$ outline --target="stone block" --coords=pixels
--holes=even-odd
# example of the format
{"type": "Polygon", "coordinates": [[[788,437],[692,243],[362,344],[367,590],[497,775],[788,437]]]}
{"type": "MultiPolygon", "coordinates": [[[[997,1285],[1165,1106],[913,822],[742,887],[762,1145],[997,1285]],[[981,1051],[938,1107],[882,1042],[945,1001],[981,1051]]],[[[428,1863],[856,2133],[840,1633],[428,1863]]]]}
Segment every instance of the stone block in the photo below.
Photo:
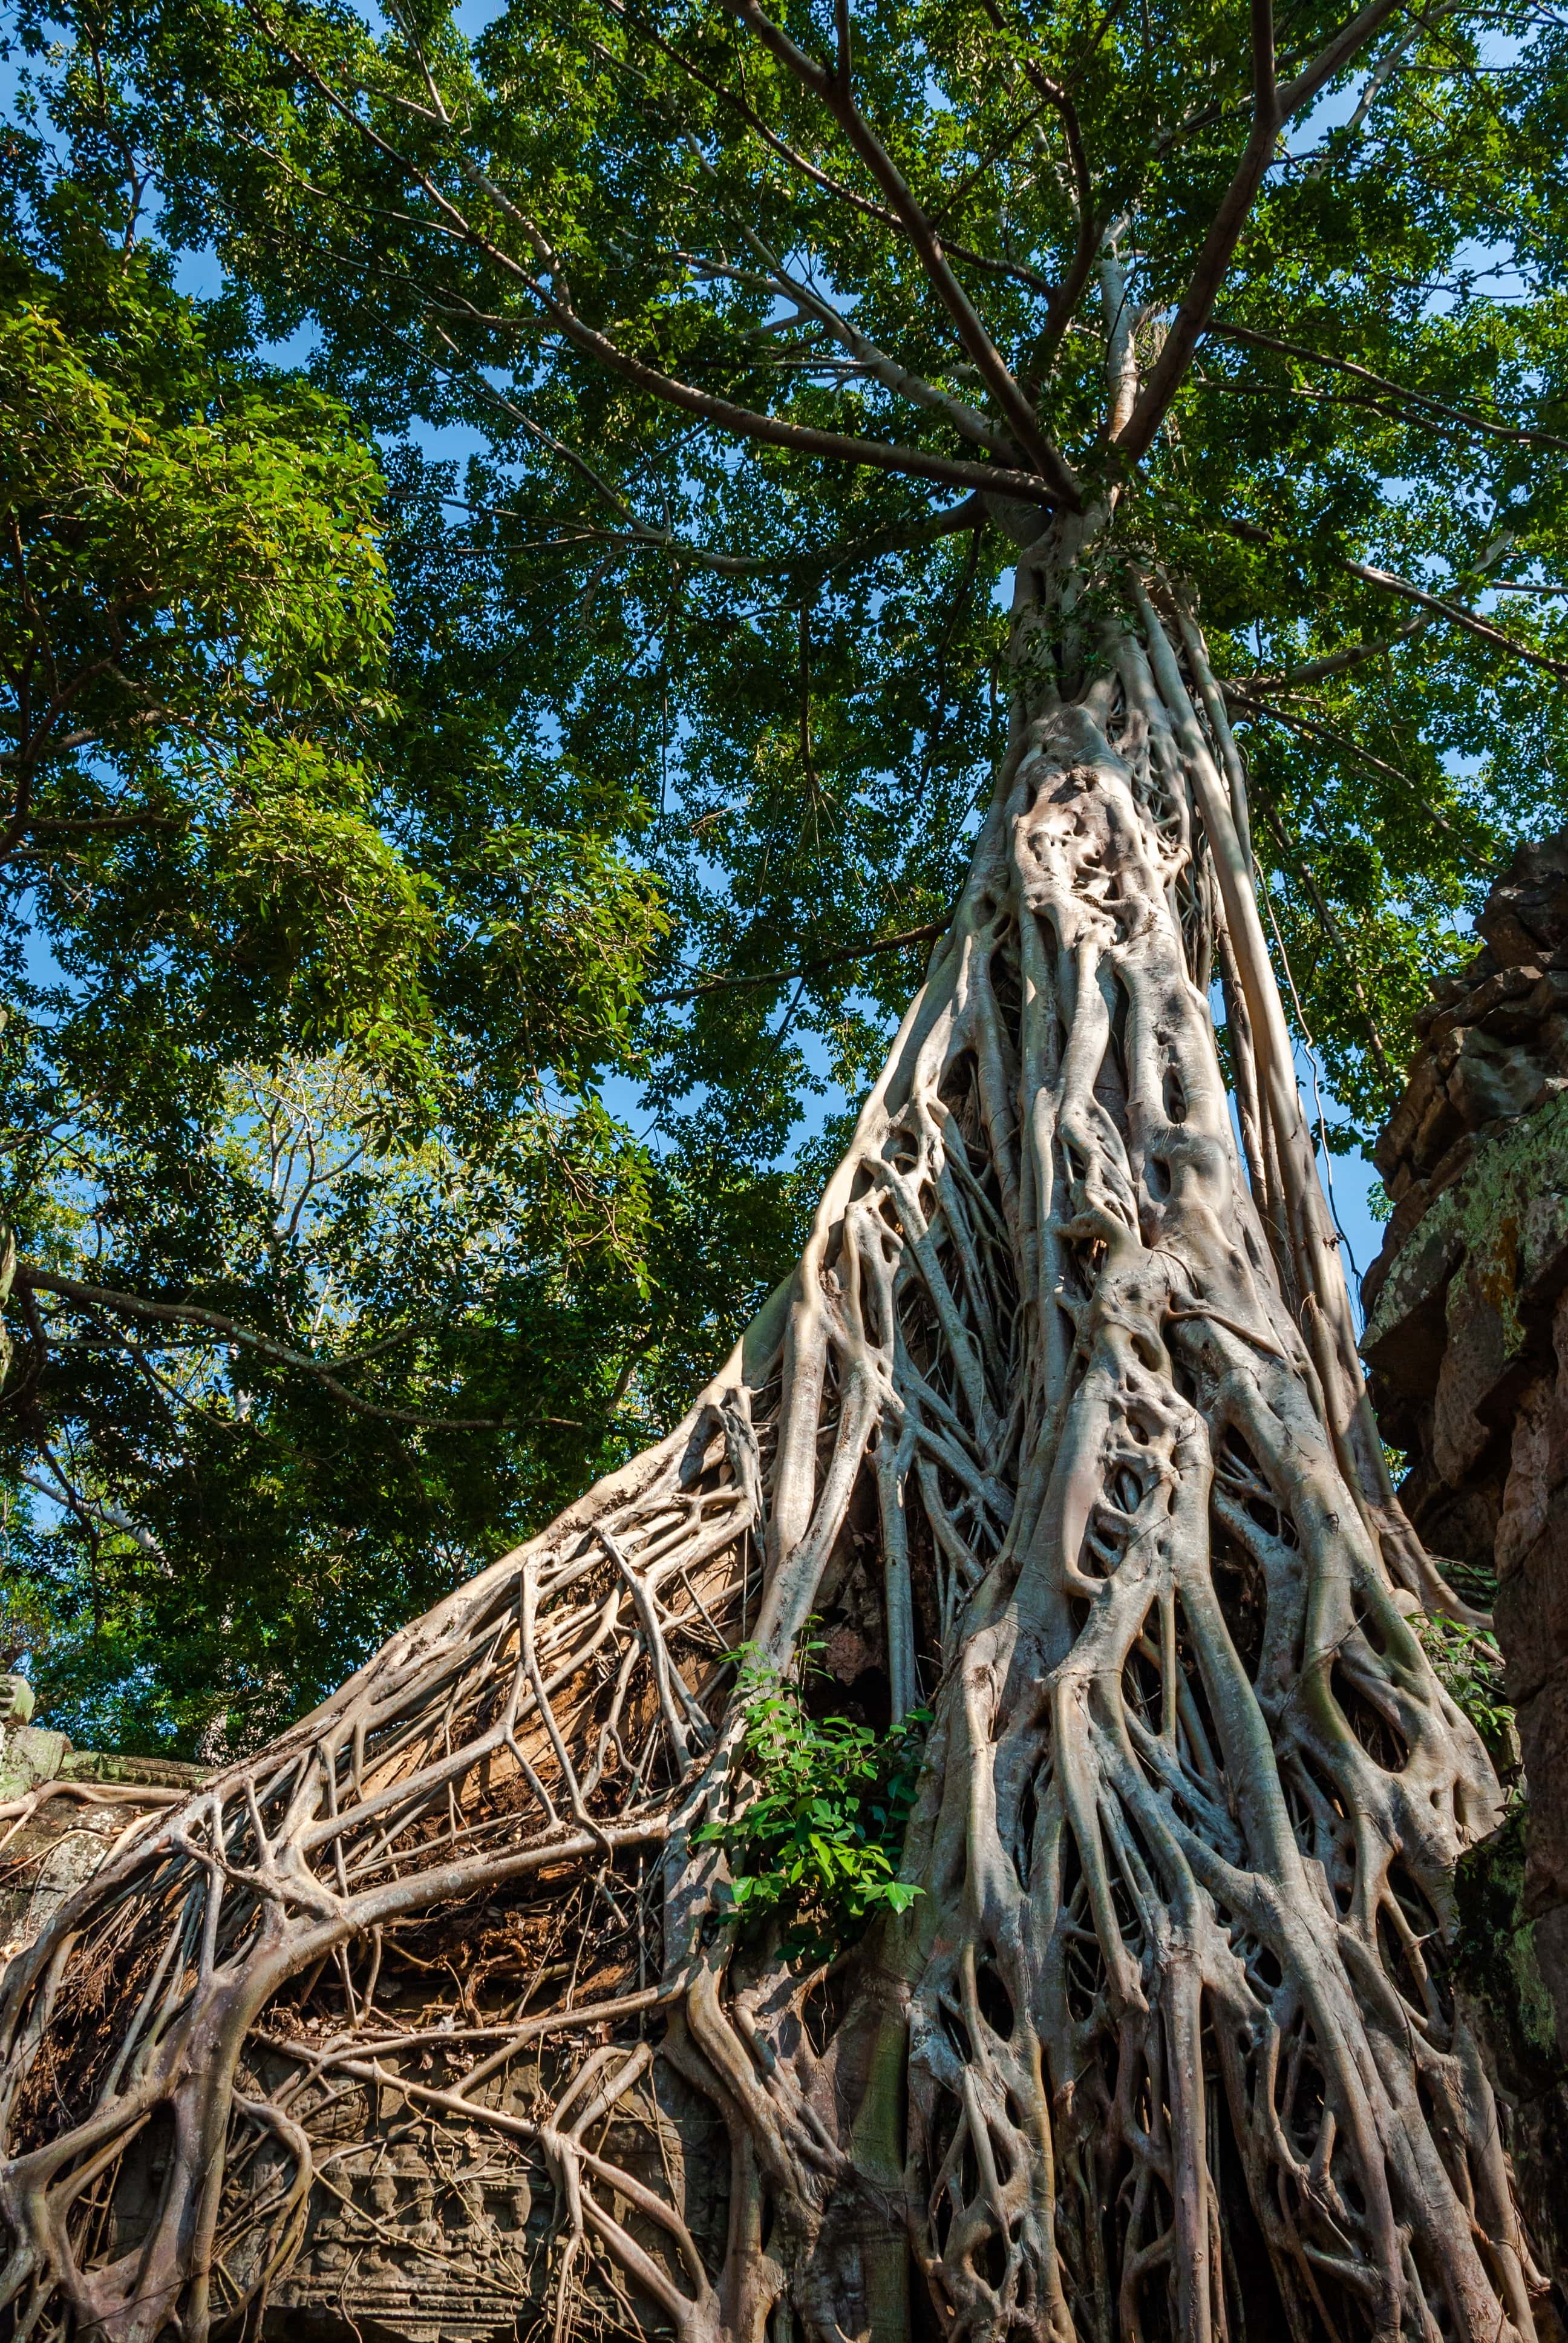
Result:
{"type": "Polygon", "coordinates": [[[1412,1161],[1418,1166],[1428,1166],[1440,1159],[1476,1118],[1467,1113],[1462,1090],[1458,1099],[1451,1095],[1453,1077],[1450,1077],[1450,1088],[1437,1093],[1429,1105],[1417,1130],[1412,1148],[1412,1161]]]}
{"type": "Polygon", "coordinates": [[[1529,1343],[1512,1304],[1510,1246],[1481,1263],[1470,1256],[1447,1290],[1445,1340],[1433,1402],[1432,1456],[1441,1477],[1456,1489],[1481,1460],[1502,1425],[1509,1421],[1530,1378],[1529,1343]]]}
{"type": "Polygon", "coordinates": [[[1495,1549],[1496,1568],[1501,1581],[1517,1569],[1547,1526],[1553,1485],[1553,1437],[1555,1428],[1555,1367],[1532,1382],[1522,1396],[1513,1429],[1511,1451],[1495,1549]]]}
{"type": "Polygon", "coordinates": [[[1520,1303],[1524,1312],[1539,1312],[1554,1303],[1568,1285],[1568,1195],[1548,1192],[1530,1198],[1524,1207],[1519,1243],[1520,1303]]]}
{"type": "MultiPolygon", "coordinates": [[[[1431,1555],[1462,1563],[1483,1574],[1491,1570],[1503,1499],[1502,1480],[1491,1473],[1472,1477],[1460,1491],[1452,1489],[1438,1477],[1429,1458],[1422,1457],[1406,1476],[1400,1489],[1401,1502],[1431,1555]]],[[[1419,1439],[1420,1424],[1414,1428],[1414,1437],[1419,1439]]]]}
{"type": "Polygon", "coordinates": [[[1483,950],[1463,969],[1436,981],[1430,1004],[1417,1012],[1413,1021],[1417,1033],[1424,1037],[1430,1034],[1436,1023],[1482,986],[1495,970],[1496,963],[1488,950],[1483,950]]]}
{"type": "Polygon", "coordinates": [[[1531,1007],[1539,1020],[1543,1020],[1568,1004],[1568,970],[1549,967],[1543,971],[1531,996],[1531,1007]]]}
{"type": "Polygon", "coordinates": [[[1568,1906],[1557,1906],[1539,1916],[1534,1922],[1530,1947],[1537,1973],[1551,2001],[1555,2044],[1568,2044],[1568,1906]]]}
{"type": "Polygon", "coordinates": [[[1446,1095],[1459,1121],[1469,1130],[1493,1120],[1514,1117],[1523,1112],[1540,1098],[1548,1069],[1514,1042],[1496,1041],[1473,1026],[1463,1030],[1459,1037],[1461,1046],[1446,1084],[1446,1095]]]}
{"type": "Polygon", "coordinates": [[[1396,1251],[1381,1256],[1362,1290],[1370,1313],[1362,1343],[1362,1355],[1394,1396],[1402,1400],[1430,1397],[1436,1389],[1447,1337],[1446,1293],[1462,1254],[1462,1241],[1453,1230],[1441,1228],[1429,1232],[1418,1232],[1396,1251]]]}
{"type": "Polygon", "coordinates": [[[1503,878],[1494,885],[1476,924],[1496,962],[1506,965],[1525,961],[1543,952],[1553,953],[1568,945],[1568,833],[1560,832],[1520,847],[1503,878]]]}
{"type": "Polygon", "coordinates": [[[5,1728],[0,1759],[0,1795],[9,1795],[56,1777],[71,1745],[66,1735],[43,1727],[28,1725],[5,1728]]]}
{"type": "MultiPolygon", "coordinates": [[[[1543,1024],[1543,1011],[1535,1004],[1533,986],[1529,993],[1498,1003],[1474,1022],[1488,1040],[1528,1051],[1543,1024]]],[[[1509,971],[1519,978],[1532,978],[1537,973],[1533,969],[1509,971]]],[[[1549,1000],[1546,1014],[1558,1005],[1549,1000]]]]}
{"type": "MultiPolygon", "coordinates": [[[[1463,1026],[1485,1023],[1487,1030],[1513,1030],[1510,1021],[1517,1004],[1529,1004],[1544,979],[1543,971],[1534,965],[1501,969],[1462,994],[1452,1005],[1434,1015],[1424,1031],[1434,1041],[1463,1026]],[[1504,1020],[1501,1029],[1493,1028],[1493,1021],[1501,1014],[1504,1020]]],[[[1522,1010],[1526,1022],[1532,1021],[1533,1012],[1527,1005],[1522,1010]]]]}
{"type": "Polygon", "coordinates": [[[1555,1670],[1568,1664],[1568,1520],[1559,1493],[1537,1535],[1516,1556],[1508,1575],[1501,1580],[1493,1609],[1499,1643],[1504,1656],[1509,1697],[1520,1707],[1536,1698],[1555,1670]]]}
{"type": "Polygon", "coordinates": [[[1531,1825],[1524,1896],[1525,1911],[1532,1917],[1568,1902],[1568,1799],[1561,1786],[1568,1781],[1568,1668],[1560,1666],[1517,1712],[1526,1780],[1531,1791],[1531,1825]]]}
{"type": "Polygon", "coordinates": [[[1387,1176],[1402,1158],[1410,1157],[1419,1126],[1440,1091],[1442,1077],[1433,1058],[1424,1056],[1419,1061],[1412,1077],[1373,1149],[1372,1157],[1381,1175],[1387,1176]]]}
{"type": "Polygon", "coordinates": [[[210,1776],[212,1768],[167,1758],[74,1750],[65,1756],[60,1769],[62,1779],[122,1785],[196,1790],[210,1776]]]}
{"type": "Polygon", "coordinates": [[[1423,1218],[1430,1201],[1428,1184],[1406,1172],[1403,1192],[1391,1217],[1388,1232],[1388,1242],[1392,1252],[1397,1251],[1423,1218]]]}
{"type": "Polygon", "coordinates": [[[1473,1161],[1477,1149],[1476,1134],[1466,1131],[1432,1166],[1426,1175],[1426,1184],[1429,1200],[1433,1201],[1449,1188],[1456,1184],[1473,1161]]]}

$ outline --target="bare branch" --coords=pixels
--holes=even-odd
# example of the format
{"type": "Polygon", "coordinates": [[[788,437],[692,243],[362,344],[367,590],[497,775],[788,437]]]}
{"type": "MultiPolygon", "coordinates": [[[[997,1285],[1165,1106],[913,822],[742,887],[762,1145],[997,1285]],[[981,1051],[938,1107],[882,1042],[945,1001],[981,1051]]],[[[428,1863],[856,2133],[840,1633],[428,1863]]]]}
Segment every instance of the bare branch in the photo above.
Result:
{"type": "Polygon", "coordinates": [[[780,986],[823,971],[832,967],[921,942],[931,941],[945,934],[950,922],[950,911],[937,921],[887,936],[844,947],[788,970],[755,975],[706,977],[691,987],[656,997],[672,1005],[686,1003],[718,990],[780,986]]]}
{"type": "Polygon", "coordinates": [[[1271,0],[1251,0],[1253,96],[1251,129],[1237,168],[1212,219],[1185,292],[1159,355],[1123,431],[1112,441],[1131,466],[1148,451],[1180,387],[1218,296],[1255,198],[1272,157],[1279,129],[1287,116],[1275,83],[1274,38],[1271,0]]]}
{"type": "Polygon", "coordinates": [[[260,1333],[225,1313],[195,1304],[161,1302],[87,1283],[52,1272],[22,1266],[17,1269],[14,1285],[19,1295],[49,1293],[78,1305],[160,1323],[186,1325],[212,1332],[275,1361],[309,1374],[357,1413],[421,1429],[497,1431],[527,1422],[580,1430],[576,1421],[548,1416],[506,1420],[439,1417],[387,1406],[365,1399],[342,1384],[332,1370],[356,1362],[350,1357],[327,1363],[260,1333]]]}
{"type": "Polygon", "coordinates": [[[1224,320],[1210,319],[1206,333],[1335,370],[1402,401],[1469,428],[1517,444],[1535,445],[1568,453],[1568,440],[1547,432],[1508,426],[1449,404],[1382,377],[1357,363],[1224,320]]]}
{"type": "Polygon", "coordinates": [[[800,48],[755,0],[724,0],[726,5],[833,116],[903,225],[937,293],[954,321],[961,339],[1023,452],[1036,464],[1053,500],[1080,509],[1082,495],[1070,468],[1041,430],[1033,409],[949,265],[937,231],[893,160],[859,111],[848,85],[800,48]]]}

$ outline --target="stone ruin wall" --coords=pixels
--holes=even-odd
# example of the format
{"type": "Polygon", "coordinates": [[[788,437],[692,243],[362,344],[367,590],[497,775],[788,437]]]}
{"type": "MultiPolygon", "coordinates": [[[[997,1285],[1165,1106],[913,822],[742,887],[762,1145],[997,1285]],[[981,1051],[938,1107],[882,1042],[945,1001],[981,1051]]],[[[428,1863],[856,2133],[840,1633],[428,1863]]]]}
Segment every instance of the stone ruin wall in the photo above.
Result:
{"type": "Polygon", "coordinates": [[[1568,830],[1519,851],[1477,921],[1485,949],[1438,990],[1418,1021],[1421,1043],[1407,1088],[1373,1154],[1393,1209],[1382,1252],[1362,1282],[1372,1395],[1385,1441],[1407,1459],[1401,1496],[1430,1550],[1446,1561],[1455,1591],[1493,1614],[1523,1765],[1511,1815],[1499,1836],[1466,1858],[1460,1875],[1459,1976],[1501,2094],[1524,2208],[1547,2268],[1568,2275],[1568,830]]]}
{"type": "Polygon", "coordinates": [[[65,1734],[33,1723],[33,1686],[22,1676],[0,1674],[0,1965],[33,1940],[60,1904],[87,1880],[125,1834],[200,1786],[205,1769],[173,1760],[75,1750],[65,1734]]]}

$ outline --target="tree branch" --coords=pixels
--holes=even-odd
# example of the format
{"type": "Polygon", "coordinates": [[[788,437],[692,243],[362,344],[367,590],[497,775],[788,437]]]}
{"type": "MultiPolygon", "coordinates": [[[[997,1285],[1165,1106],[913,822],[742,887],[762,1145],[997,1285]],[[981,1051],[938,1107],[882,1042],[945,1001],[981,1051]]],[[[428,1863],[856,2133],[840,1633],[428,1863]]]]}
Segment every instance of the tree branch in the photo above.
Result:
{"type": "MultiPolygon", "coordinates": [[[[689,561],[723,576],[744,578],[775,575],[820,574],[984,525],[989,514],[984,498],[977,491],[947,511],[894,525],[842,547],[786,556],[738,557],[685,542],[671,530],[657,528],[640,519],[611,484],[575,449],[539,425],[481,374],[473,371],[468,380],[500,407],[507,416],[584,478],[626,525],[620,532],[585,527],[579,535],[592,543],[664,551],[678,561],[689,561]]],[[[463,504],[460,508],[495,518],[521,518],[503,508],[463,504]]],[[[437,330],[459,361],[462,355],[443,329],[437,330]]]]}
{"type": "Polygon", "coordinates": [[[345,123],[426,193],[446,219],[445,233],[478,252],[529,292],[570,345],[621,378],[678,408],[736,435],[804,454],[1036,501],[1062,501],[1060,488],[1043,475],[941,458],[919,449],[795,425],[704,391],[632,356],[578,316],[565,287],[558,257],[537,223],[520,209],[459,146],[451,157],[463,176],[487,196],[527,239],[540,267],[561,286],[558,291],[472,224],[420,166],[358,116],[330,82],[253,6],[251,12],[268,36],[345,123]]]}
{"type": "Polygon", "coordinates": [[[1130,466],[1147,453],[1173,400],[1211,314],[1259,189],[1271,160],[1280,127],[1286,117],[1275,80],[1274,37],[1271,0],[1250,0],[1253,76],[1252,124],[1242,156],[1211,222],[1185,292],[1159,355],[1124,428],[1113,441],[1130,466]]]}
{"type": "Polygon", "coordinates": [[[1276,85],[1271,0],[1251,0],[1254,66],[1253,124],[1241,162],[1212,221],[1171,327],[1137,406],[1118,444],[1129,464],[1146,454],[1180,387],[1197,343],[1205,328],[1252,205],[1270,164],[1279,130],[1305,106],[1402,2],[1399,0],[1370,0],[1307,67],[1282,88],[1276,85]]]}
{"type": "Polygon", "coordinates": [[[1464,427],[1517,444],[1535,445],[1568,453],[1568,440],[1544,431],[1523,429],[1496,422],[1402,387],[1352,361],[1222,320],[1211,319],[1205,332],[1341,372],[1381,391],[1464,427]]]}
{"type": "Polygon", "coordinates": [[[1390,635],[1346,646],[1335,652],[1278,674],[1254,673],[1238,679],[1235,688],[1255,691],[1295,690],[1350,670],[1365,662],[1385,655],[1406,641],[1416,639],[1434,622],[1430,613],[1412,619],[1390,635]]]}
{"type": "Polygon", "coordinates": [[[1282,709],[1241,686],[1226,682],[1221,688],[1226,699],[1254,718],[1265,717],[1357,761],[1370,770],[1392,781],[1421,799],[1427,818],[1453,841],[1456,851],[1479,872],[1494,876],[1497,863],[1472,848],[1432,804],[1430,791],[1408,773],[1379,758],[1351,739],[1298,711],[1282,709]]]}
{"type": "Polygon", "coordinates": [[[1041,430],[1033,409],[947,261],[939,235],[900,170],[856,106],[849,83],[802,50],[755,0],[725,0],[725,5],[830,113],[902,223],[938,296],[950,315],[965,347],[1024,453],[1038,467],[1054,501],[1080,510],[1082,494],[1070,468],[1041,430]]]}
{"type": "MultiPolygon", "coordinates": [[[[632,15],[620,0],[603,0],[603,5],[639,36],[650,42],[690,79],[731,109],[780,158],[837,200],[907,239],[909,230],[896,212],[851,188],[789,144],[766,122],[742,96],[691,62],[653,27],[632,15]]],[[[943,247],[949,256],[991,275],[1012,279],[1053,300],[1058,290],[1049,280],[1022,263],[991,256],[944,237],[943,247]]]]}
{"type": "Polygon", "coordinates": [[[1395,1092],[1401,1081],[1387,1054],[1372,1008],[1365,994],[1348,940],[1313,879],[1302,847],[1293,853],[1279,816],[1272,805],[1265,802],[1264,814],[1285,868],[1297,879],[1309,899],[1327,941],[1340,957],[1365,1024],[1370,1048],[1379,1072],[1395,1092]]]}
{"type": "MultiPolygon", "coordinates": [[[[1044,105],[1052,107],[1061,122],[1076,192],[1078,235],[1073,258],[1060,287],[1051,295],[1046,317],[1020,371],[1025,394],[1033,397],[1049,367],[1087,287],[1106,226],[1097,216],[1092,181],[1079,115],[1069,91],[1027,56],[1023,61],[1026,76],[1044,105]]],[[[1005,29],[998,0],[983,0],[988,15],[999,32],[1005,29]]]]}
{"type": "Polygon", "coordinates": [[[1282,126],[1302,110],[1392,15],[1404,4],[1404,0],[1370,0],[1342,29],[1312,63],[1292,78],[1278,94],[1282,126]]]}
{"type": "Polygon", "coordinates": [[[1332,556],[1335,565],[1352,576],[1381,589],[1396,594],[1470,633],[1491,647],[1568,681],[1568,663],[1524,644],[1481,617],[1390,573],[1341,556],[1332,556]]]}
{"type": "MultiPolygon", "coordinates": [[[[1343,572],[1383,591],[1392,593],[1472,634],[1495,649],[1568,680],[1568,661],[1560,660],[1513,638],[1482,617],[1393,574],[1331,551],[1323,557],[1343,572]]],[[[1227,532],[1246,541],[1283,552],[1271,533],[1257,525],[1225,519],[1220,524],[1227,532]]]]}
{"type": "MultiPolygon", "coordinates": [[[[935,480],[945,484],[1045,501],[1060,501],[1058,488],[1040,475],[937,456],[921,449],[816,429],[750,409],[661,372],[628,354],[581,317],[565,297],[549,289],[475,230],[472,239],[490,256],[517,274],[556,322],[567,341],[613,373],[675,407],[739,436],[807,455],[935,480]]],[[[554,272],[556,256],[531,221],[526,228],[536,239],[543,266],[554,272]]]]}
{"type": "Polygon", "coordinates": [[[685,1004],[717,990],[779,986],[812,976],[833,966],[867,958],[915,943],[934,940],[947,932],[956,904],[940,920],[888,936],[836,950],[791,969],[756,975],[707,977],[689,988],[654,997],[668,1006],[685,1004]]]}
{"type": "MultiPolygon", "coordinates": [[[[389,1407],[364,1399],[341,1383],[327,1363],[257,1332],[223,1312],[191,1304],[161,1302],[93,1285],[51,1272],[18,1266],[14,1286],[21,1297],[45,1292],[84,1307],[126,1314],[156,1323],[187,1325],[215,1332],[275,1361],[310,1374],[355,1412],[420,1429],[495,1431],[518,1428],[525,1422],[562,1428],[581,1429],[578,1421],[549,1416],[508,1420],[440,1417],[389,1407]]],[[[332,1362],[333,1366],[353,1363],[351,1358],[332,1362]]]]}

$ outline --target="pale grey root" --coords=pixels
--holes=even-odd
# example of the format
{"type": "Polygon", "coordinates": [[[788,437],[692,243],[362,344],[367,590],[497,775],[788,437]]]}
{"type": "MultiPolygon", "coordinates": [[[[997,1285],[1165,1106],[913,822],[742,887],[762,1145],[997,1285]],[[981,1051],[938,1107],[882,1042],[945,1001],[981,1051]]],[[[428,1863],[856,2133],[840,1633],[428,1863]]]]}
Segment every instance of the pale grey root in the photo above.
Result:
{"type": "MultiPolygon", "coordinates": [[[[556,2334],[671,2331],[684,2343],[900,2343],[909,2333],[1084,2343],[1280,2335],[1489,2343],[1532,2338],[1531,2288],[1489,2091],[1442,1976],[1454,1860],[1500,1812],[1485,1752],[1435,1678],[1409,1615],[1445,1592],[1393,1502],[1360,1386],[1346,1304],[1251,890],[1242,773],[1195,624],[1161,581],[1096,556],[1082,527],[1020,560],[1016,730],[958,912],[826,1195],[797,1272],[675,1433],[394,1641],[314,1716],[127,1840],[7,1972],[3,2003],[5,2293],[19,2336],[204,2343],[215,2320],[261,2320],[379,2268],[401,2170],[531,2210],[494,2244],[486,2283],[538,2303],[556,2334]],[[749,1638],[786,1669],[849,1551],[874,1555],[893,1711],[935,1710],[904,1874],[923,1895],[844,1958],[806,1971],[724,1919],[722,1853],[695,1833],[749,1796],[729,1650],[749,1638]],[[1211,977],[1226,991],[1240,1155],[1210,1014],[1211,977]]],[[[402,2266],[447,2287],[457,2249],[426,2183],[402,2266]]]]}

